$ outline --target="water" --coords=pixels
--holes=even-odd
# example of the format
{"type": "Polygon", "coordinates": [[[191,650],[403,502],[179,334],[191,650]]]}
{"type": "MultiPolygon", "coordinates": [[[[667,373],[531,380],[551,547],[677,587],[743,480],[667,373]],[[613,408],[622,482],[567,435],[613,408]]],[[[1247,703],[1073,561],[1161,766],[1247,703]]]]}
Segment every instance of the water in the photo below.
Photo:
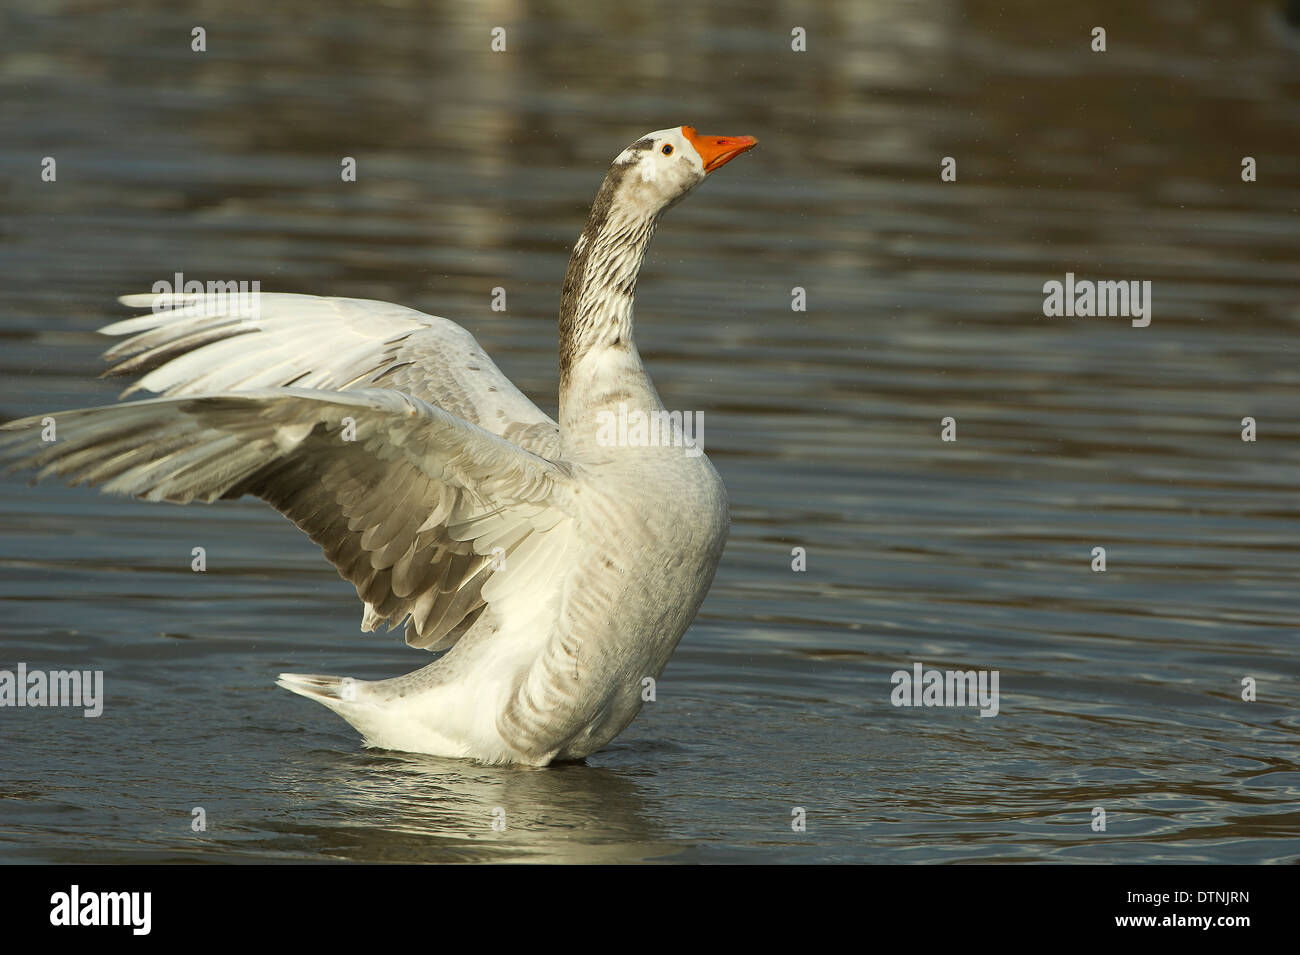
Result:
{"type": "Polygon", "coordinates": [[[1080,19],[1072,7],[894,0],[798,5],[659,3],[651,10],[592,3],[444,5],[224,4],[203,14],[209,52],[189,52],[194,15],[157,2],[118,7],[13,0],[0,15],[3,215],[0,219],[0,415],[109,403],[94,328],[124,313],[112,299],[170,277],[261,280],[263,289],[378,298],[457,318],[548,413],[556,406],[555,315],[566,256],[610,157],[643,131],[680,123],[763,141],[667,216],[638,285],[638,343],[668,406],[705,412],[707,446],[732,495],[733,534],[710,596],[637,722],[587,764],[528,771],[364,750],[347,724],[272,685],[280,670],[387,677],[424,662],[395,635],[359,633],[360,605],[308,540],[259,502],[176,509],[6,478],[0,484],[0,667],[103,669],[109,700],[98,720],[67,710],[0,710],[0,857],[6,861],[1054,861],[1293,862],[1300,858],[1297,542],[1300,125],[1299,43],[1268,2],[1099,4],[1080,19]],[[1151,326],[1114,318],[1044,318],[1042,284],[1066,274],[1153,282],[1151,326]],[[999,671],[1000,712],[892,707],[890,674],[912,666],[999,671]],[[1092,25],[1109,26],[1107,53],[1087,49],[1092,25]],[[357,158],[359,182],[340,182],[341,157],[357,158]],[[57,183],[38,181],[41,157],[56,157],[57,183]],[[208,550],[207,574],[189,570],[193,546],[208,550]],[[789,50],[793,26],[808,30],[808,52],[789,50]],[[957,442],[938,440],[942,417],[957,419],[957,442]],[[507,26],[507,52],[488,49],[495,25],[507,26]],[[943,156],[957,159],[957,182],[939,181],[943,156]],[[1245,155],[1258,161],[1258,182],[1239,179],[1245,155]],[[1257,442],[1239,439],[1244,416],[1258,420],[1257,442]],[[806,288],[808,311],[791,312],[793,287],[806,288]],[[793,547],[807,548],[807,571],[791,571],[793,547]],[[508,290],[508,311],[489,309],[496,286],[508,290]],[[1257,702],[1241,701],[1243,677],[1257,681],[1257,702]],[[1092,832],[1093,807],[1107,810],[1107,831],[1092,832]],[[791,830],[794,807],[807,810],[807,832],[791,830]],[[1106,547],[1106,573],[1089,569],[1097,546],[1106,547]]]}

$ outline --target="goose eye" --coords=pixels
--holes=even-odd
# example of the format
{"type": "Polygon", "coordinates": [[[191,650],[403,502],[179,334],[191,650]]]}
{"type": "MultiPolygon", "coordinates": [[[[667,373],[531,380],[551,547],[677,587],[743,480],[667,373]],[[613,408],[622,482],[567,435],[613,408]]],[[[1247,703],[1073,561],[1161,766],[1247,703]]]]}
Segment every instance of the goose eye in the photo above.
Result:
{"type": "Polygon", "coordinates": [[[667,156],[673,154],[673,146],[670,144],[665,144],[661,151],[663,155],[667,156]]]}

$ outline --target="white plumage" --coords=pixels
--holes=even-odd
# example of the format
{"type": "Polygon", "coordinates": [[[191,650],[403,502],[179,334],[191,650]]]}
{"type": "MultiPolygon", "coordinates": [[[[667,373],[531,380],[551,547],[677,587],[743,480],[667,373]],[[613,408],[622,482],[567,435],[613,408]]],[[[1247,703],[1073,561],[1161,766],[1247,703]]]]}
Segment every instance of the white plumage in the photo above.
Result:
{"type": "Polygon", "coordinates": [[[316,541],[364,602],[362,630],[405,623],[408,644],[446,654],[407,676],[374,682],[283,673],[279,685],[324,704],[355,725],[370,746],[533,765],[588,755],[621,731],[639,711],[645,678],[657,678],[709,588],[726,537],[726,494],[708,459],[672,446],[611,447],[596,440],[597,414],[621,405],[652,413],[663,409],[631,337],[635,277],[659,216],[716,168],[755,143],[751,138],[701,137],[687,126],[648,134],[623,152],[611,168],[570,262],[561,310],[561,422],[547,417],[504,376],[468,332],[448,320],[387,303],[289,294],[261,294],[251,315],[226,314],[228,302],[215,295],[132,295],[121,301],[155,310],[101,329],[124,340],[109,350],[110,375],[143,375],[134,387],[161,397],[55,414],[56,441],[42,441],[41,416],[12,422],[0,428],[0,457],[72,483],[99,485],[106,491],[177,503],[256,495],[280,510],[316,541]]]}

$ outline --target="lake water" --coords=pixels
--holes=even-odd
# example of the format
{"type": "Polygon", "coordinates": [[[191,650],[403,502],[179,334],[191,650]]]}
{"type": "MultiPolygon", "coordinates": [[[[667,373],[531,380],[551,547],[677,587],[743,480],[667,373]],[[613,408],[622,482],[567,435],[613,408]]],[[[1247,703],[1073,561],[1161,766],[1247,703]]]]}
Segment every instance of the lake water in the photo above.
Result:
{"type": "Polygon", "coordinates": [[[730,489],[733,532],[712,592],[638,720],[587,764],[528,771],[362,749],[354,731],[319,706],[274,687],[279,671],[394,676],[426,662],[395,634],[360,634],[361,605],[308,539],[259,501],[172,508],[6,477],[0,483],[0,668],[103,669],[107,702],[97,720],[70,709],[0,709],[0,861],[122,861],[1249,862],[1300,860],[1300,518],[1295,484],[1300,461],[1300,39],[1271,2],[1057,5],[905,0],[780,4],[444,4],[220,3],[197,14],[167,5],[10,0],[0,14],[0,417],[112,402],[119,387],[99,380],[100,325],[126,314],[113,299],[172,277],[260,281],[263,289],[384,299],[460,320],[544,411],[556,409],[555,317],[566,259],[610,158],[645,131],[682,123],[762,141],[666,216],[638,284],[638,344],[667,406],[704,412],[706,448],[730,489]],[[999,672],[1000,712],[891,705],[891,673],[914,666],[999,672]],[[1151,321],[1043,315],[1043,284],[1078,279],[1151,281],[1151,321]],[[343,156],[357,159],[358,182],[339,180],[343,156]],[[194,546],[207,549],[207,573],[189,569],[194,546]],[[1096,25],[1107,28],[1107,52],[1089,49],[1096,25]],[[190,51],[194,26],[205,26],[207,52],[190,51]],[[57,182],[40,181],[45,156],[57,160],[57,182]],[[943,156],[956,160],[956,182],[940,181],[943,156]],[[507,289],[507,311],[490,309],[493,288],[507,289]],[[1242,418],[1256,419],[1257,441],[1242,441],[1242,418]]]}

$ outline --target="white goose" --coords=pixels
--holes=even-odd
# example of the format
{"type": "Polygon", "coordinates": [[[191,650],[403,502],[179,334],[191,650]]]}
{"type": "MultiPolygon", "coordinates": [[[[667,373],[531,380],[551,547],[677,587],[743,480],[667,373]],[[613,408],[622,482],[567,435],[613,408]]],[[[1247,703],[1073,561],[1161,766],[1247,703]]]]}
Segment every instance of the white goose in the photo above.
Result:
{"type": "Polygon", "coordinates": [[[725,490],[709,459],[665,438],[656,446],[612,446],[598,433],[601,412],[664,411],[632,339],[633,297],[638,271],[660,216],[724,163],[757,144],[754,138],[704,136],[684,126],[650,133],[623,150],[609,170],[567,267],[559,321],[560,385],[558,425],[512,385],[468,332],[449,320],[381,302],[287,294],[260,294],[256,318],[231,315],[213,295],[127,295],[122,302],[155,310],[105,327],[104,334],[130,336],[107,353],[113,375],[147,372],[135,387],[163,397],[55,414],[52,436],[39,416],[11,422],[0,431],[0,454],[15,464],[112,492],[180,503],[253,495],[267,501],[316,541],[365,604],[362,630],[405,622],[408,645],[447,654],[406,676],[373,682],[326,676],[282,674],[278,685],[326,705],[359,730],[368,746],[503,763],[540,764],[583,757],[601,748],[631,722],[641,705],[645,677],[658,678],[709,589],[730,522],[725,490]]]}

